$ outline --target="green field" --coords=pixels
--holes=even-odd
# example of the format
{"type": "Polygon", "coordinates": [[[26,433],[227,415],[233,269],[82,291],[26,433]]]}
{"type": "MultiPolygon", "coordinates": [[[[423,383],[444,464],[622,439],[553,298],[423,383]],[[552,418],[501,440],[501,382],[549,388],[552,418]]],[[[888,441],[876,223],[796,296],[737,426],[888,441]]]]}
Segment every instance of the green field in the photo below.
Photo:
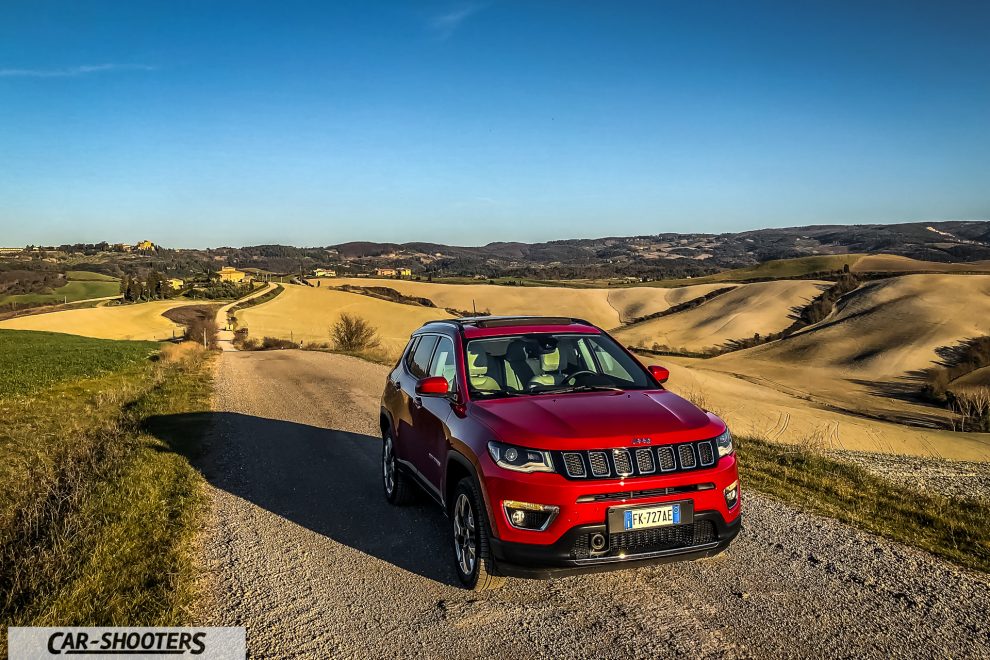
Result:
{"type": "Polygon", "coordinates": [[[0,330],[0,397],[18,394],[28,394],[66,380],[98,376],[116,371],[138,362],[145,361],[159,349],[159,344],[152,342],[129,342],[95,339],[57,333],[11,330],[0,330]]]}
{"type": "Polygon", "coordinates": [[[7,625],[188,625],[196,581],[191,550],[202,507],[202,479],[188,462],[200,430],[192,423],[210,409],[211,373],[209,357],[199,346],[96,340],[49,333],[0,331],[0,510],[0,646],[6,648],[7,625]],[[159,435],[160,428],[179,429],[179,435],[159,435]]]}
{"type": "Polygon", "coordinates": [[[37,293],[0,296],[0,305],[12,304],[19,305],[31,305],[69,302],[114,296],[120,293],[119,281],[115,278],[103,274],[86,271],[68,271],[66,274],[69,281],[63,286],[53,289],[51,293],[37,293]]]}
{"type": "Polygon", "coordinates": [[[81,271],[71,270],[66,272],[66,276],[68,280],[84,281],[118,282],[118,278],[100,273],[88,271],[81,271]]]}

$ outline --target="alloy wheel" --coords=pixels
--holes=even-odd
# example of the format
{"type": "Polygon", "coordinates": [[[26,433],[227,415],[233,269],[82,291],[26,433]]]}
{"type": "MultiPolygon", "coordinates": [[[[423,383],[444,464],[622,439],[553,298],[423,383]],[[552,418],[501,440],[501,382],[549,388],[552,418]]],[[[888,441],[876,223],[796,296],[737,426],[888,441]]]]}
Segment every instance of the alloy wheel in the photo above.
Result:
{"type": "Polygon", "coordinates": [[[459,568],[465,576],[471,576],[475,570],[477,547],[476,523],[471,503],[466,494],[460,493],[455,503],[453,521],[455,550],[459,568]]]}
{"type": "Polygon", "coordinates": [[[393,452],[392,439],[386,436],[383,451],[383,471],[384,487],[387,495],[391,496],[395,487],[395,464],[393,452]]]}

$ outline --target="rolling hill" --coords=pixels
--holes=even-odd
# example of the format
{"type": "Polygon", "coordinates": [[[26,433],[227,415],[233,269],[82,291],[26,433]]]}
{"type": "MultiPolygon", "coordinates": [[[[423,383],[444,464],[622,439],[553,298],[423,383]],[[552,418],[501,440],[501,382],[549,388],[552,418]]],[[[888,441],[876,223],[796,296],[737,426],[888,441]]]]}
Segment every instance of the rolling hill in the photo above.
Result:
{"type": "Polygon", "coordinates": [[[700,352],[706,349],[721,346],[732,340],[751,338],[757,333],[764,334],[779,332],[792,324],[794,310],[807,304],[830,283],[811,280],[781,280],[742,285],[695,308],[623,327],[614,332],[615,337],[625,345],[649,348],[656,344],[688,352],[700,352]]]}

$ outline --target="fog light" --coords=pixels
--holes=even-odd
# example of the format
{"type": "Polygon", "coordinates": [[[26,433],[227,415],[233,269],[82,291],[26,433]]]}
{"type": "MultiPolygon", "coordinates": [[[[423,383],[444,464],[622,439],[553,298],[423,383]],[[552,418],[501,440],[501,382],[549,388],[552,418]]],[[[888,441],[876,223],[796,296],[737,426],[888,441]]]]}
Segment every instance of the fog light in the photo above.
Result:
{"type": "Polygon", "coordinates": [[[503,508],[510,525],[518,529],[541,531],[545,530],[556,516],[560,507],[554,506],[507,500],[503,502],[503,508]]]}
{"type": "Polygon", "coordinates": [[[739,494],[739,482],[737,480],[724,489],[724,494],[727,508],[731,510],[738,504],[739,494]]]}

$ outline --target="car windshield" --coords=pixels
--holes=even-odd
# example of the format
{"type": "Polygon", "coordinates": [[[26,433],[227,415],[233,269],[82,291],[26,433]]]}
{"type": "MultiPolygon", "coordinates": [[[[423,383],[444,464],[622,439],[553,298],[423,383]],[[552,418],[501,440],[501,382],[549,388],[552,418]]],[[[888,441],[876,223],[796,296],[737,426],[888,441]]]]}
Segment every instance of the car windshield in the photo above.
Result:
{"type": "Polygon", "coordinates": [[[655,385],[642,367],[606,335],[551,334],[524,334],[520,335],[470,340],[465,347],[468,360],[469,389],[473,397],[484,398],[607,390],[652,389],[655,385]]]}

